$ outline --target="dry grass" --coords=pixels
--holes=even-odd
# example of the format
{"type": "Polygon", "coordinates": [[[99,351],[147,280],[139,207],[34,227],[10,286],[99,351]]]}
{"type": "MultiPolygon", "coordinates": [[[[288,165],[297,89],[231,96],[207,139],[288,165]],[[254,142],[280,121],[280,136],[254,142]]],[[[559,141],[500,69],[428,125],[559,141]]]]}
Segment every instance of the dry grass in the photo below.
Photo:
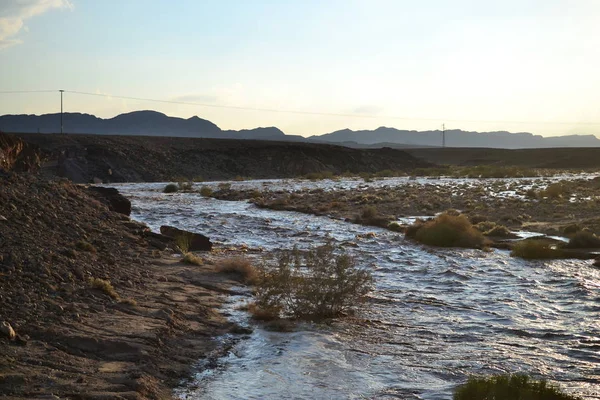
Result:
{"type": "Polygon", "coordinates": [[[483,233],[486,237],[487,236],[502,238],[515,238],[518,236],[513,233],[506,227],[502,225],[496,225],[495,227],[483,233]]]}
{"type": "Polygon", "coordinates": [[[489,243],[482,233],[472,225],[466,216],[462,215],[455,216],[446,214],[442,214],[435,218],[426,222],[418,221],[406,230],[406,236],[414,239],[424,244],[435,246],[444,247],[481,248],[486,247],[489,243]]]}
{"type": "Polygon", "coordinates": [[[228,259],[222,261],[217,264],[217,270],[218,272],[232,275],[235,279],[248,284],[251,284],[255,282],[258,276],[257,270],[256,269],[249,260],[241,257],[236,257],[228,259]]]}
{"type": "Polygon", "coordinates": [[[96,253],[97,251],[97,249],[91,244],[90,243],[83,240],[81,240],[76,243],[76,247],[78,250],[85,251],[92,253],[96,253]]]}
{"type": "Polygon", "coordinates": [[[247,307],[247,311],[251,314],[252,318],[259,321],[272,321],[280,319],[280,310],[273,308],[268,309],[260,307],[254,303],[250,303],[247,307]]]}
{"type": "Polygon", "coordinates": [[[91,288],[101,291],[106,294],[113,299],[119,301],[120,297],[112,285],[110,281],[98,278],[89,278],[88,282],[91,288]]]}
{"type": "Polygon", "coordinates": [[[131,298],[127,298],[120,301],[121,304],[129,305],[130,306],[135,307],[137,306],[137,302],[135,299],[131,298]]]}
{"type": "Polygon", "coordinates": [[[204,264],[204,260],[200,257],[190,252],[188,252],[183,254],[183,259],[182,257],[181,262],[192,265],[197,265],[199,266],[204,264]]]}

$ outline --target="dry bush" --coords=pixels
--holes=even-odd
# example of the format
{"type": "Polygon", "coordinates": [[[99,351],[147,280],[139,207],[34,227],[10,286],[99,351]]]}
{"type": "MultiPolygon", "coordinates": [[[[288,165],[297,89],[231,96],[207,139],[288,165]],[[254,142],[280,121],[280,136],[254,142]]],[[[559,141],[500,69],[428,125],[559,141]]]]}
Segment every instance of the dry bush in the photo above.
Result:
{"type": "Polygon", "coordinates": [[[118,301],[120,298],[118,294],[112,285],[110,281],[98,278],[89,278],[88,282],[91,288],[101,291],[106,294],[113,299],[118,301]]]}
{"type": "Polygon", "coordinates": [[[546,189],[541,192],[541,196],[555,199],[567,196],[569,193],[569,189],[566,183],[562,182],[551,183],[546,189]]]}
{"type": "Polygon", "coordinates": [[[495,228],[497,225],[495,222],[491,221],[483,221],[473,225],[475,228],[482,232],[486,232],[491,230],[495,228]]]}
{"type": "Polygon", "coordinates": [[[424,244],[442,247],[484,248],[490,243],[479,230],[475,229],[466,216],[462,215],[454,216],[446,214],[442,214],[437,217],[424,223],[420,221],[415,222],[406,232],[406,237],[412,238],[424,244]]]}
{"type": "Polygon", "coordinates": [[[190,252],[187,252],[183,254],[183,259],[182,257],[181,262],[188,264],[195,265],[199,265],[197,266],[203,265],[204,262],[202,258],[190,252]]]}
{"type": "Polygon", "coordinates": [[[258,310],[284,316],[313,319],[328,318],[341,316],[350,311],[360,303],[371,289],[373,282],[370,272],[356,267],[354,259],[344,253],[336,255],[331,243],[306,252],[296,250],[284,252],[279,257],[277,266],[272,269],[263,267],[257,283],[255,297],[255,304],[258,310]]]}
{"type": "Polygon", "coordinates": [[[202,186],[200,190],[200,194],[205,197],[211,197],[213,193],[213,190],[208,186],[202,186]]]}
{"type": "Polygon", "coordinates": [[[183,233],[178,235],[175,239],[175,243],[181,252],[183,254],[189,253],[188,252],[190,247],[193,239],[193,234],[189,233],[183,233]]]}
{"type": "Polygon", "coordinates": [[[483,233],[486,237],[487,236],[502,238],[514,238],[518,237],[518,236],[509,230],[506,226],[502,225],[496,225],[496,226],[489,230],[483,233]]]}
{"type": "Polygon", "coordinates": [[[234,258],[226,259],[218,263],[217,268],[217,272],[233,275],[235,279],[245,283],[251,284],[255,282],[257,277],[257,271],[256,269],[249,260],[241,257],[236,257],[234,258]]]}
{"type": "Polygon", "coordinates": [[[589,231],[579,231],[574,234],[569,241],[564,248],[577,249],[600,248],[600,237],[589,231]]]}

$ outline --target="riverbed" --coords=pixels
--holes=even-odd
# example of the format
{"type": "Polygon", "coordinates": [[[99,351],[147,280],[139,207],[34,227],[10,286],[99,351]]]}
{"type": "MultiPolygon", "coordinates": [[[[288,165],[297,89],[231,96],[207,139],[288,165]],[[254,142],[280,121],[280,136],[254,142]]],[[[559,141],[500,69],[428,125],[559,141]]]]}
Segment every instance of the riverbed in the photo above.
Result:
{"type": "MultiPolygon", "coordinates": [[[[572,260],[528,261],[510,257],[506,250],[493,251],[430,248],[405,240],[402,234],[378,228],[362,226],[326,217],[258,208],[245,201],[222,201],[192,193],[162,194],[163,184],[124,184],[115,186],[132,201],[132,218],[144,222],[155,231],[165,224],[206,234],[219,246],[243,246],[266,255],[277,249],[310,248],[331,241],[354,256],[360,265],[372,269],[376,284],[365,309],[354,318],[322,324],[300,324],[291,332],[270,332],[252,321],[235,306],[249,300],[248,296],[231,297],[225,311],[238,323],[253,327],[253,334],[222,338],[224,345],[234,344],[227,356],[205,366],[193,380],[177,391],[179,397],[185,399],[388,399],[450,399],[454,387],[472,374],[523,372],[553,381],[569,392],[591,399],[600,399],[600,272],[587,261],[572,260]]],[[[300,184],[290,181],[232,182],[231,184],[278,187],[285,191],[300,184]]],[[[352,189],[353,182],[329,183],[334,191],[336,186],[352,189]]],[[[304,181],[302,187],[322,187],[326,183],[304,181]]]]}

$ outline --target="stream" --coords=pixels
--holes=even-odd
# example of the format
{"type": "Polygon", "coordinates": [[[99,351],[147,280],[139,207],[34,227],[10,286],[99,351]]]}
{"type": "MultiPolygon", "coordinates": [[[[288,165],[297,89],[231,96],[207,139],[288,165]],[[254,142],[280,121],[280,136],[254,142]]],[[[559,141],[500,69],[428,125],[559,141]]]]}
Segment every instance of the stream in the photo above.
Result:
{"type": "MultiPolygon", "coordinates": [[[[341,319],[324,324],[302,323],[292,332],[270,332],[252,321],[235,306],[250,299],[246,295],[229,298],[224,311],[239,324],[253,327],[253,332],[236,340],[230,352],[210,368],[201,369],[192,382],[176,391],[178,398],[186,399],[451,399],[453,389],[470,375],[521,372],[549,379],[568,392],[590,399],[600,399],[600,270],[592,268],[589,261],[572,260],[528,261],[510,257],[506,250],[491,251],[433,248],[406,241],[401,234],[374,227],[367,227],[325,217],[262,209],[244,201],[222,201],[191,193],[162,194],[165,183],[114,184],[132,203],[132,218],[145,223],[155,232],[163,224],[203,233],[219,246],[245,245],[252,249],[272,250],[293,248],[308,249],[332,240],[373,272],[376,285],[362,313],[362,322],[341,319]]],[[[231,182],[232,187],[275,187],[281,190],[290,190],[300,183],[288,181],[231,182]]],[[[350,182],[304,182],[302,187],[330,189],[354,187],[350,182]]],[[[387,185],[406,184],[407,180],[395,182],[387,181],[387,185]]],[[[222,337],[229,344],[234,338],[222,337]]]]}

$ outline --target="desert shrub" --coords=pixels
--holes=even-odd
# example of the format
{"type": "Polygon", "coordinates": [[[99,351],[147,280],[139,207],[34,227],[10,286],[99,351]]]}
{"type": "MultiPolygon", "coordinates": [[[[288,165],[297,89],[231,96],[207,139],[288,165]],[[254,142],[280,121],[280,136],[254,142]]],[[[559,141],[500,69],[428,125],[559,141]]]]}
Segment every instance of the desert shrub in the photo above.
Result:
{"type": "Polygon", "coordinates": [[[511,256],[527,259],[555,259],[564,257],[564,253],[549,241],[542,239],[527,239],[517,243],[512,247],[511,256]]]}
{"type": "Polygon", "coordinates": [[[406,232],[406,236],[414,239],[424,244],[443,247],[481,248],[486,246],[488,242],[481,232],[473,227],[466,216],[462,215],[454,216],[446,214],[442,214],[435,218],[424,223],[420,221],[415,222],[406,232]]]}
{"type": "Polygon", "coordinates": [[[538,194],[536,190],[532,188],[529,188],[525,193],[525,197],[532,200],[537,198],[538,196],[538,194]]]}
{"type": "Polygon", "coordinates": [[[246,283],[255,283],[257,276],[257,271],[256,269],[249,260],[241,257],[229,258],[231,259],[222,260],[217,266],[217,272],[233,275],[235,279],[246,283]]]}
{"type": "Polygon", "coordinates": [[[469,217],[470,222],[474,225],[478,224],[482,222],[486,222],[488,221],[488,217],[479,214],[475,214],[470,216],[469,217]]]}
{"type": "Polygon", "coordinates": [[[403,229],[402,225],[395,221],[393,221],[388,224],[387,228],[392,231],[397,232],[402,232],[404,231],[404,227],[403,229]]]}
{"type": "Polygon", "coordinates": [[[171,184],[167,184],[163,190],[163,193],[173,193],[178,191],[179,189],[178,185],[173,183],[169,183],[171,184]]]}
{"type": "Polygon", "coordinates": [[[482,232],[486,232],[491,230],[495,228],[497,225],[495,222],[491,221],[484,221],[474,224],[474,227],[480,231],[482,232]]]}
{"type": "Polygon", "coordinates": [[[175,237],[175,243],[183,255],[184,254],[188,252],[192,242],[193,238],[193,234],[189,233],[182,233],[175,237]]]}
{"type": "Polygon", "coordinates": [[[201,176],[199,175],[193,178],[193,182],[203,182],[204,180],[205,179],[201,176]]]}
{"type": "Polygon", "coordinates": [[[366,270],[357,268],[354,259],[344,253],[336,255],[332,244],[327,244],[306,252],[301,252],[297,250],[283,252],[280,256],[276,268],[263,267],[260,272],[255,295],[255,300],[256,309],[273,314],[292,317],[313,319],[337,317],[350,311],[363,300],[372,287],[372,274],[366,270]]]}
{"type": "Polygon", "coordinates": [[[496,225],[496,226],[489,230],[484,232],[484,236],[489,236],[503,238],[514,238],[518,236],[516,235],[509,230],[506,226],[502,225],[496,225]]]}
{"type": "Polygon", "coordinates": [[[377,208],[374,206],[365,206],[361,211],[360,218],[363,220],[370,220],[377,217],[379,213],[378,212],[377,208]]]}
{"type": "Polygon", "coordinates": [[[203,265],[203,259],[200,257],[190,252],[186,252],[185,254],[184,252],[182,259],[180,260],[184,263],[194,265],[203,265]]]}
{"type": "Polygon", "coordinates": [[[541,192],[542,197],[555,198],[553,199],[563,197],[569,194],[569,190],[567,186],[564,182],[557,182],[549,185],[546,189],[541,192]]]}
{"type": "Polygon", "coordinates": [[[119,301],[121,302],[119,303],[127,305],[134,307],[136,307],[138,303],[137,302],[135,299],[131,298],[127,298],[119,301]]]}
{"type": "Polygon", "coordinates": [[[218,184],[219,191],[220,190],[230,190],[231,188],[231,183],[227,182],[222,182],[218,184]]]}
{"type": "Polygon", "coordinates": [[[88,282],[91,288],[101,291],[106,294],[110,297],[115,300],[119,300],[120,298],[118,294],[112,285],[110,281],[98,278],[89,278],[88,282]]]}
{"type": "Polygon", "coordinates": [[[86,241],[82,240],[81,240],[75,243],[76,248],[82,251],[86,251],[91,253],[95,253],[98,251],[97,250],[93,245],[86,241]]]}
{"type": "Polygon", "coordinates": [[[178,189],[182,191],[191,191],[193,188],[193,182],[189,181],[178,181],[177,186],[178,184],[178,189]]]}
{"type": "Polygon", "coordinates": [[[200,194],[205,197],[209,197],[212,196],[213,192],[213,190],[208,186],[202,186],[200,190],[200,194]]]}
{"type": "Polygon", "coordinates": [[[572,224],[565,226],[563,229],[563,234],[567,235],[571,235],[581,230],[581,227],[577,224],[572,224]]]}
{"type": "Polygon", "coordinates": [[[500,375],[488,377],[470,377],[465,384],[461,385],[455,390],[453,400],[561,400],[580,400],[580,398],[566,394],[557,387],[550,384],[543,380],[539,381],[532,379],[526,375],[522,374],[514,374],[510,375],[500,375]]]}
{"type": "Polygon", "coordinates": [[[578,248],[600,248],[600,237],[591,232],[587,231],[579,231],[573,235],[565,247],[565,248],[569,248],[573,249],[578,248]]]}

